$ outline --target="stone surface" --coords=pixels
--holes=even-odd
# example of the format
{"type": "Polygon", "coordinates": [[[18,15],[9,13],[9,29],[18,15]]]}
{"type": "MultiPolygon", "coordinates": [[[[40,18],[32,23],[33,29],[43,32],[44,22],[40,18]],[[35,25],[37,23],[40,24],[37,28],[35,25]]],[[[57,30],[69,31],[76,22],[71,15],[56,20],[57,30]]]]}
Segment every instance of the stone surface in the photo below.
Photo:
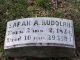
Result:
{"type": "Polygon", "coordinates": [[[29,47],[23,48],[25,47],[21,48],[17,48],[13,49],[5,50],[5,55],[11,57],[20,57],[24,56],[35,57],[42,57],[40,58],[45,57],[71,57],[75,56],[75,49],[68,48],[56,47],[50,47],[46,46],[48,47],[29,47]]]}

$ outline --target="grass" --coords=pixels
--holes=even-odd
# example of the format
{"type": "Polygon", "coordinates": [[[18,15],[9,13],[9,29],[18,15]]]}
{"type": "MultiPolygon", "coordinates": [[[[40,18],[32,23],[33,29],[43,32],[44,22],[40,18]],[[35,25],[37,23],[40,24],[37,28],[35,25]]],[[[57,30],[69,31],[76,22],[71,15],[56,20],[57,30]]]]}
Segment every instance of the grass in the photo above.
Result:
{"type": "Polygon", "coordinates": [[[51,8],[50,0],[36,0],[37,5],[45,9],[46,9],[50,10],[51,8]]]}

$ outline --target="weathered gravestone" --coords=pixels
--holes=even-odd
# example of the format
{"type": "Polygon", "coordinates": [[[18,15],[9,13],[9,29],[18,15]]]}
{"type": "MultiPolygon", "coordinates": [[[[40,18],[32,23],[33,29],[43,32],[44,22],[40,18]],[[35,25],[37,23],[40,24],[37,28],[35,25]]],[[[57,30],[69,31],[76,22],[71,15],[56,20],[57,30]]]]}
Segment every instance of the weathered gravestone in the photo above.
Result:
{"type": "Polygon", "coordinates": [[[4,47],[5,51],[5,55],[9,57],[20,57],[24,56],[39,57],[70,57],[75,55],[75,46],[74,31],[73,22],[74,21],[65,19],[59,18],[43,17],[40,17],[36,18],[27,18],[15,20],[8,22],[7,25],[6,35],[4,47]]]}

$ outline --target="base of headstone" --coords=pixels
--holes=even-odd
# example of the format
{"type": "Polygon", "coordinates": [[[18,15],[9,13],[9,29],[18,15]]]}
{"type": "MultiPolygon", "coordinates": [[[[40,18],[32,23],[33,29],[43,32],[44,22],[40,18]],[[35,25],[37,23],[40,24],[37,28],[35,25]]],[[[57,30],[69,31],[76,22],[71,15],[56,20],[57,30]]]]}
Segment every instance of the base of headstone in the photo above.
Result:
{"type": "Polygon", "coordinates": [[[43,47],[39,47],[33,46],[35,47],[24,47],[20,48],[8,49],[5,50],[5,56],[10,57],[20,57],[24,56],[33,57],[38,57],[42,58],[49,57],[74,57],[75,55],[75,50],[76,49],[72,48],[58,47],[53,47],[49,46],[43,47]]]}

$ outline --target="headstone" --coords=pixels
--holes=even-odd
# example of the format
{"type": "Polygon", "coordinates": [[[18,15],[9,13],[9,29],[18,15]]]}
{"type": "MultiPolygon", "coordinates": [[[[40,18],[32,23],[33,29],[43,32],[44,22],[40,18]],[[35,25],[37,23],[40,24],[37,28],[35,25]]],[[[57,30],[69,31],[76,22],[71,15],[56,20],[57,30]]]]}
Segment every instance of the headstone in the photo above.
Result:
{"type": "Polygon", "coordinates": [[[75,46],[74,31],[73,21],[71,20],[59,18],[45,17],[38,17],[36,18],[27,18],[21,19],[10,21],[7,23],[7,27],[5,40],[4,47],[5,51],[5,55],[11,57],[20,57],[25,56],[40,57],[67,57],[74,56],[75,54],[75,46]]]}

